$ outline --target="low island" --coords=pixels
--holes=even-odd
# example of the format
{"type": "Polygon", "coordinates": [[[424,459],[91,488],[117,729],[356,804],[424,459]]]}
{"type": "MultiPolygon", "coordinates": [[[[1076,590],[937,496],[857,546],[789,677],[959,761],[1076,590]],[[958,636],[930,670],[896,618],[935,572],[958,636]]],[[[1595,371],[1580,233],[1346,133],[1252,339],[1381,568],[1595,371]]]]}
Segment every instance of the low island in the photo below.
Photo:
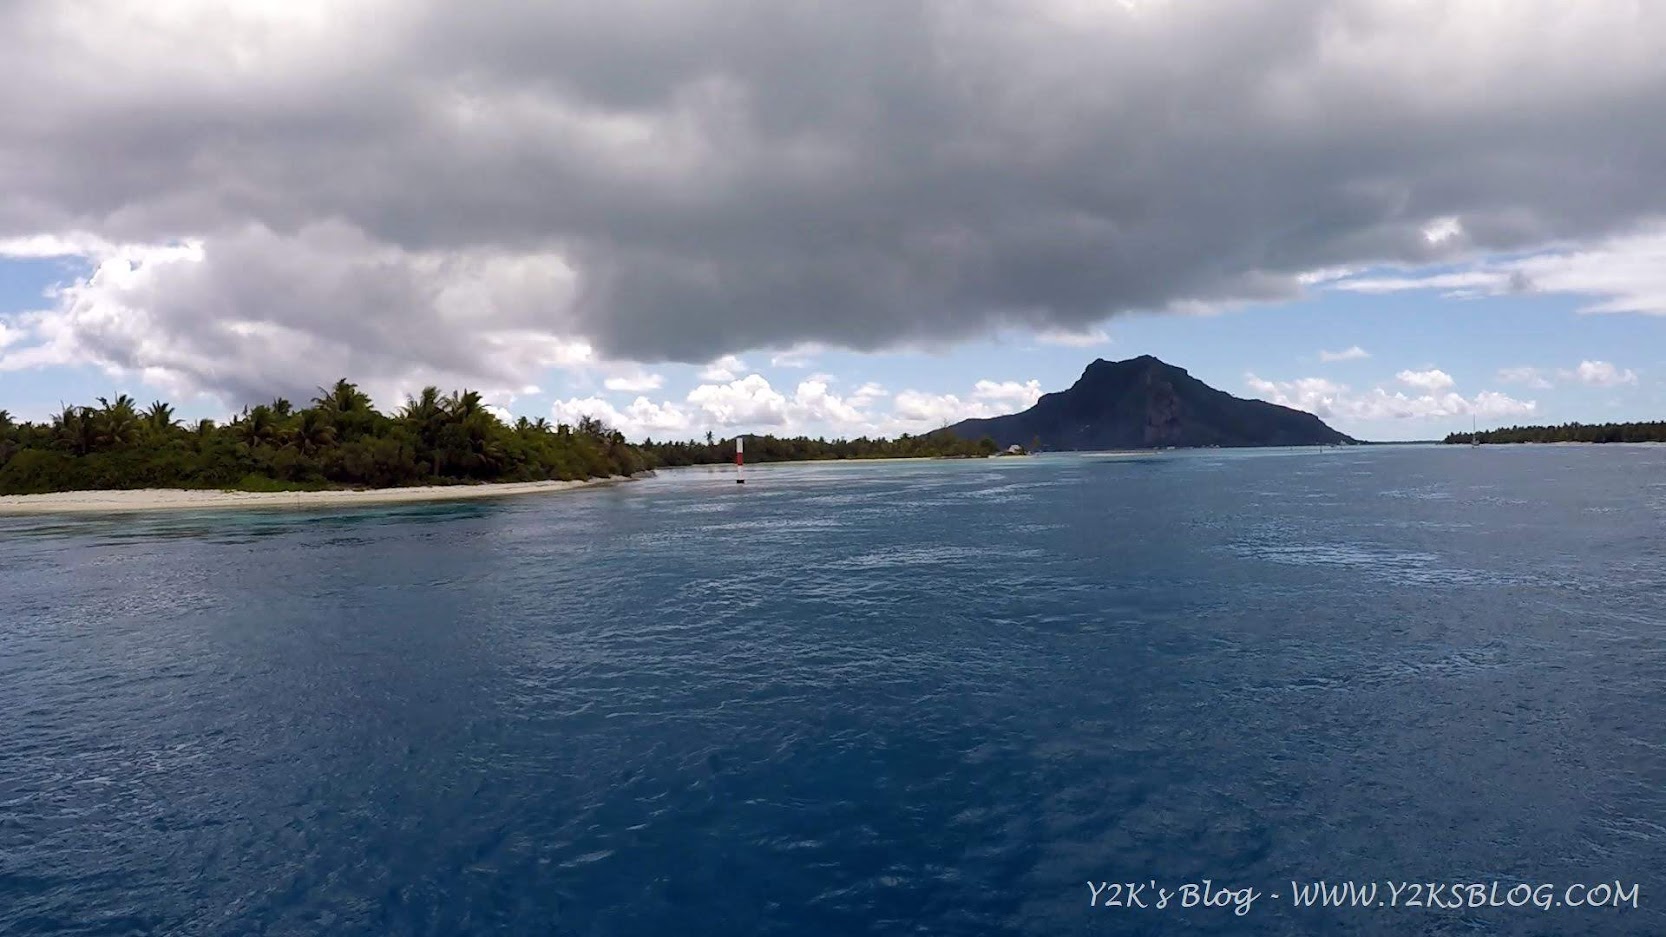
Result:
{"type": "Polygon", "coordinates": [[[1587,424],[1577,422],[1553,425],[1514,426],[1471,433],[1452,433],[1443,440],[1447,444],[1587,443],[1655,443],[1666,442],[1666,421],[1587,424]]]}
{"type": "MultiPolygon", "coordinates": [[[[18,423],[0,409],[0,513],[85,512],[272,506],[320,506],[462,499],[540,493],[626,480],[662,466],[725,463],[735,458],[732,438],[632,444],[603,421],[585,417],[573,425],[523,418],[507,424],[487,409],[479,392],[464,390],[446,394],[429,386],[390,415],[380,412],[355,384],[341,379],[299,409],[285,398],[247,408],[226,424],[207,419],[183,426],[171,405],[158,401],[143,409],[130,397],[100,398],[96,406],[68,406],[48,421],[18,423]]],[[[851,459],[990,456],[996,449],[990,440],[969,441],[943,432],[890,439],[834,440],[749,436],[748,459],[754,462],[851,459]]]]}

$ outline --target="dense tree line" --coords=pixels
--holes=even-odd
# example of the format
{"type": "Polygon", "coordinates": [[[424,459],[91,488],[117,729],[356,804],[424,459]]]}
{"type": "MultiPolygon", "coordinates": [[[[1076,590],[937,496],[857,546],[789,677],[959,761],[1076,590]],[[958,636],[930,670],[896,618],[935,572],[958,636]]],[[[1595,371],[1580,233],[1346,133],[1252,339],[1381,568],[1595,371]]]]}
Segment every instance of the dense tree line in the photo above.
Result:
{"type": "Polygon", "coordinates": [[[1625,442],[1666,442],[1666,422],[1636,422],[1595,424],[1567,423],[1555,426],[1517,426],[1473,433],[1452,433],[1443,440],[1449,444],[1467,444],[1476,439],[1483,444],[1572,442],[1602,443],[1625,442]]]}
{"type": "MultiPolygon", "coordinates": [[[[832,440],[804,437],[745,436],[745,458],[748,463],[889,458],[979,458],[991,455],[997,450],[995,442],[987,437],[977,441],[965,440],[944,430],[921,435],[903,434],[894,439],[864,437],[832,440]]],[[[730,462],[734,461],[735,449],[733,438],[717,439],[709,432],[703,440],[644,442],[641,447],[660,465],[676,466],[730,462]]]]}
{"type": "Polygon", "coordinates": [[[174,418],[172,406],[159,401],[142,410],[126,394],[93,406],[70,406],[46,423],[17,423],[0,410],[0,494],[154,487],[271,490],[585,478],[635,473],[652,466],[652,458],[600,421],[584,418],[575,426],[522,419],[508,426],[485,408],[479,393],[467,390],[445,395],[429,386],[390,416],[379,412],[356,386],[344,380],[320,391],[310,406],[298,410],[285,398],[249,408],[224,426],[207,419],[187,427],[174,418]]]}
{"type": "MultiPolygon", "coordinates": [[[[47,423],[18,423],[0,409],[0,495],[88,489],[189,488],[283,490],[587,478],[631,474],[654,467],[732,462],[733,438],[627,444],[622,434],[595,418],[582,418],[573,426],[523,418],[507,425],[486,409],[478,392],[464,390],[445,395],[429,386],[391,415],[380,413],[354,384],[341,379],[299,410],[286,398],[247,408],[227,424],[206,420],[183,426],[169,404],[159,401],[142,410],[131,397],[99,398],[98,406],[67,406],[47,423]]],[[[984,457],[996,451],[993,440],[970,441],[939,431],[890,439],[831,440],[747,435],[747,458],[750,462],[911,457],[984,457]]]]}

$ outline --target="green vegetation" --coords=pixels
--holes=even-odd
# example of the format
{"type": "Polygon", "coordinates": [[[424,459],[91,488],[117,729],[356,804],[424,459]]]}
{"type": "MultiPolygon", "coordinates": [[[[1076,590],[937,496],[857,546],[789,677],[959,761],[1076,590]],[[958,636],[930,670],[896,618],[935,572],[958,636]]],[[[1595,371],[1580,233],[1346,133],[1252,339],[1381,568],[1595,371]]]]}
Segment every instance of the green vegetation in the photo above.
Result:
{"type": "Polygon", "coordinates": [[[567,480],[632,474],[652,466],[652,458],[600,421],[586,418],[573,426],[521,419],[510,427],[486,410],[478,392],[462,391],[446,396],[429,386],[392,416],[375,411],[368,396],[344,379],[320,391],[308,408],[297,410],[285,399],[249,408],[225,426],[206,420],[192,426],[181,426],[171,406],[159,401],[141,411],[130,397],[101,398],[97,407],[67,407],[48,423],[17,423],[0,410],[0,495],[88,489],[203,488],[278,491],[504,481],[567,480]]]}
{"type": "MultiPolygon", "coordinates": [[[[989,437],[974,442],[962,439],[943,429],[932,433],[916,436],[904,434],[893,440],[869,438],[828,440],[803,437],[746,436],[745,459],[750,463],[793,461],[874,459],[885,458],[982,458],[994,454],[997,447],[989,437]]],[[[732,462],[735,456],[733,439],[714,440],[713,434],[707,433],[704,441],[670,442],[647,441],[641,445],[659,465],[675,466],[732,462]]]]}
{"type": "Polygon", "coordinates": [[[1620,442],[1666,442],[1666,422],[1593,424],[1571,423],[1554,426],[1516,426],[1474,433],[1453,433],[1444,438],[1444,442],[1450,444],[1467,444],[1476,439],[1485,444],[1573,442],[1603,443],[1620,442]]]}
{"type": "MultiPolygon", "coordinates": [[[[209,420],[182,426],[170,405],[159,401],[142,410],[131,397],[100,398],[97,406],[68,406],[48,423],[16,423],[0,409],[0,495],[95,489],[194,488],[274,492],[340,488],[579,479],[631,474],[654,467],[732,462],[733,439],[635,444],[601,421],[586,416],[573,426],[523,418],[508,426],[485,408],[479,393],[465,390],[446,395],[430,386],[391,415],[381,414],[355,385],[343,380],[325,389],[303,410],[282,398],[246,409],[225,426],[209,420]]],[[[889,439],[829,440],[747,435],[747,457],[750,462],[917,457],[986,457],[997,451],[993,440],[965,441],[944,430],[889,439]]]]}

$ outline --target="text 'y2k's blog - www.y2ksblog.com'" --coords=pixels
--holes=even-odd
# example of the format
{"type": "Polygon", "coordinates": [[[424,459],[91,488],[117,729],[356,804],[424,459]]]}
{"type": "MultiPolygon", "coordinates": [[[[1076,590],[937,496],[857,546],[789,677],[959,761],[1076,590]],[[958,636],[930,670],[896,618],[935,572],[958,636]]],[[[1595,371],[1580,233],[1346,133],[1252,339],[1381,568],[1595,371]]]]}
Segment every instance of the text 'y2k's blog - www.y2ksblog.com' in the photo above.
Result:
{"type": "Polygon", "coordinates": [[[1288,888],[1225,885],[1208,879],[1195,882],[1176,883],[1088,881],[1089,905],[1094,908],[1146,910],[1221,908],[1240,916],[1248,914],[1263,898],[1301,908],[1420,909],[1439,911],[1492,908],[1551,909],[1636,909],[1642,906],[1640,883],[1620,881],[1566,884],[1511,882],[1454,882],[1389,880],[1288,882],[1288,888]]]}

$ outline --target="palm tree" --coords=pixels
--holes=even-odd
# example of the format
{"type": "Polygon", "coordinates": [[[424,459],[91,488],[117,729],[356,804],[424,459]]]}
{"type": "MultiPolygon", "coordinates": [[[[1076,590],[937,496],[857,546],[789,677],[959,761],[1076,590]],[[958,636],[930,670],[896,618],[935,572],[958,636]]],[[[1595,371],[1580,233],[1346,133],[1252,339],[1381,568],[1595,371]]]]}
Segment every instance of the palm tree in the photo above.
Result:
{"type": "Polygon", "coordinates": [[[263,404],[247,410],[238,424],[239,434],[250,449],[271,441],[278,435],[278,427],[271,408],[263,404]]]}
{"type": "Polygon", "coordinates": [[[417,397],[410,398],[399,412],[399,418],[412,428],[420,442],[419,453],[425,453],[430,457],[432,474],[442,475],[444,457],[439,448],[439,437],[449,420],[446,404],[437,387],[431,385],[424,388],[417,397]]]}
{"type": "Polygon", "coordinates": [[[158,400],[153,402],[145,413],[144,419],[150,431],[161,434],[176,428],[178,422],[173,416],[173,407],[165,402],[158,400]]]}
{"type": "Polygon", "coordinates": [[[73,451],[78,455],[87,455],[97,445],[97,431],[91,408],[66,405],[54,419],[53,426],[54,437],[59,444],[73,451]]]}
{"type": "Polygon", "coordinates": [[[291,443],[304,454],[311,455],[334,444],[336,437],[335,429],[327,412],[317,409],[308,409],[301,412],[299,420],[291,435],[291,443]]]}
{"type": "Polygon", "coordinates": [[[0,435],[8,433],[15,425],[9,411],[0,408],[0,435]]]}
{"type": "Polygon", "coordinates": [[[445,404],[437,387],[431,385],[424,388],[417,397],[409,398],[398,414],[400,419],[410,423],[420,431],[436,425],[441,422],[445,414],[445,404]]]}
{"type": "Polygon", "coordinates": [[[480,392],[469,390],[454,392],[446,401],[446,410],[454,417],[461,421],[465,421],[471,418],[476,414],[483,411],[483,402],[480,392]]]}
{"type": "Polygon", "coordinates": [[[289,400],[283,397],[278,397],[273,402],[271,406],[272,413],[280,420],[289,418],[293,413],[293,405],[289,400]]]}
{"type": "Polygon", "coordinates": [[[335,415],[360,411],[369,411],[371,407],[371,399],[343,377],[330,387],[319,387],[319,396],[313,399],[313,404],[317,407],[331,412],[335,415]]]}
{"type": "Polygon", "coordinates": [[[329,415],[336,432],[338,442],[344,443],[364,436],[376,434],[380,416],[374,409],[370,398],[349,381],[340,379],[332,387],[318,387],[318,395],[312,401],[314,407],[329,415]]]}
{"type": "Polygon", "coordinates": [[[102,396],[98,398],[101,409],[97,414],[99,436],[102,443],[113,448],[125,447],[136,441],[141,423],[135,400],[126,394],[120,394],[113,403],[102,396]]]}

